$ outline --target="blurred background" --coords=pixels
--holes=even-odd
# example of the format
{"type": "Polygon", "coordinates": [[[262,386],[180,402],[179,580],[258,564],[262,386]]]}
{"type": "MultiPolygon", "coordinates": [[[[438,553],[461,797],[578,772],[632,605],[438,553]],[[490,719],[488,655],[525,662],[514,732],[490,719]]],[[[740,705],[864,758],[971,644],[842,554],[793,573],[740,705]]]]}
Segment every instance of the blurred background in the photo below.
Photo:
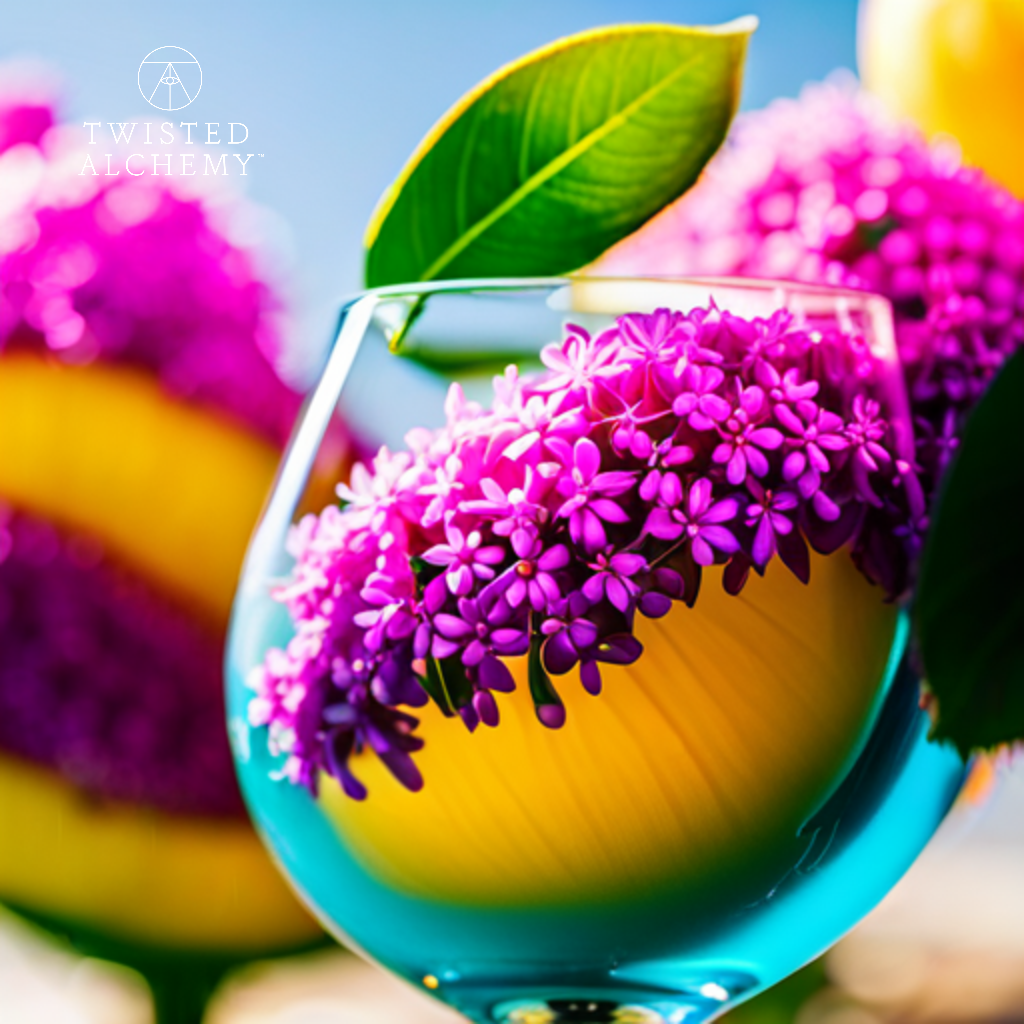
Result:
{"type": "Polygon", "coordinates": [[[349,0],[158,3],[106,0],[85,4],[56,0],[27,4],[3,0],[0,59],[17,57],[43,60],[63,78],[66,119],[71,123],[141,121],[154,112],[142,101],[135,78],[140,60],[153,49],[169,44],[190,49],[203,68],[202,91],[188,110],[188,121],[242,121],[251,131],[245,149],[265,154],[250,163],[245,182],[249,197],[269,209],[261,228],[287,274],[296,322],[294,341],[306,353],[319,351],[327,340],[340,299],[361,286],[361,236],[375,203],[425,132],[462,94],[497,67],[559,36],[613,22],[719,23],[752,12],[762,19],[749,56],[743,103],[756,108],[778,95],[795,95],[806,80],[819,79],[836,67],[855,67],[856,0],[491,0],[484,4],[462,0],[353,2],[349,0]]]}
{"type": "MultiPolygon", "coordinates": [[[[1003,765],[985,767],[918,861],[880,906],[826,956],[727,1017],[729,1024],[965,1024],[976,1021],[997,1024],[1024,1021],[1024,774],[1003,765]]],[[[462,1018],[379,970],[340,950],[325,950],[283,960],[253,964],[231,976],[214,998],[208,1018],[210,1024],[457,1024],[462,1018]]],[[[78,957],[0,910],[0,1019],[6,1024],[152,1024],[152,1011],[142,979],[122,967],[78,957]]]]}
{"type": "MultiPolygon", "coordinates": [[[[250,227],[289,303],[288,364],[297,380],[310,374],[326,344],[340,300],[360,287],[362,231],[378,198],[424,133],[452,102],[494,68],[563,34],[617,21],[719,22],[752,12],[762,20],[750,52],[742,107],[757,108],[839,68],[856,69],[856,0],[536,0],[433,0],[243,2],[72,0],[0,1],[0,59],[45,65],[60,81],[63,117],[70,123],[145,120],[146,110],[135,81],[139,62],[153,48],[172,44],[190,49],[203,67],[202,93],[187,112],[191,121],[240,121],[249,128],[249,149],[262,154],[245,178],[233,179],[263,211],[250,227]]],[[[930,848],[883,905],[827,957],[755,1004],[735,1012],[736,1021],[860,1024],[889,1021],[1024,1021],[1024,772],[1002,763],[981,771],[971,797],[951,816],[930,848]]],[[[210,1024],[391,1024],[455,1020],[454,1016],[344,953],[328,950],[277,964],[258,964],[231,978],[213,1004],[210,1024]]],[[[130,972],[64,951],[0,910],[0,1023],[13,1024],[147,1024],[151,1013],[142,982],[130,972]]]]}

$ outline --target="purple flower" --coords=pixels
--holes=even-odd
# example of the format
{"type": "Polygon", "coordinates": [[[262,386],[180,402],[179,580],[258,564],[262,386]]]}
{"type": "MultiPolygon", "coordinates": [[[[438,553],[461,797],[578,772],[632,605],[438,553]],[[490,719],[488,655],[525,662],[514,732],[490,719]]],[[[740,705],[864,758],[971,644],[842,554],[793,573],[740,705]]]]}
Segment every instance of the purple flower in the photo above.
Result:
{"type": "MultiPolygon", "coordinates": [[[[961,166],[948,147],[932,144],[912,122],[895,120],[866,92],[831,82],[807,86],[798,101],[785,100],[737,118],[728,143],[669,217],[658,218],[599,264],[601,274],[666,272],[791,279],[866,288],[893,301],[899,355],[915,420],[927,424],[933,436],[945,431],[949,410],[960,424],[996,371],[1024,340],[1024,311],[1017,300],[1024,285],[1024,205],[975,168],[961,166]]],[[[776,400],[793,404],[801,398],[769,383],[762,374],[784,348],[777,336],[773,346],[750,345],[741,365],[754,368],[756,380],[776,400]]],[[[922,446],[920,474],[927,498],[942,477],[943,447],[922,446]]],[[[861,484],[872,470],[861,465],[861,484]]]]}
{"type": "Polygon", "coordinates": [[[371,692],[380,703],[391,706],[404,705],[419,707],[427,703],[429,698],[420,685],[419,680],[412,666],[411,653],[407,644],[393,647],[385,656],[376,661],[374,674],[371,679],[371,692]]]}
{"type": "Polygon", "coordinates": [[[880,407],[877,402],[862,395],[856,395],[853,405],[853,421],[846,426],[845,437],[854,454],[852,459],[854,478],[860,495],[871,504],[880,504],[880,500],[872,488],[868,478],[868,472],[878,472],[882,466],[891,463],[891,457],[882,443],[888,432],[888,423],[879,415],[880,407]]]}
{"type": "Polygon", "coordinates": [[[38,147],[43,136],[54,123],[54,113],[48,92],[27,83],[11,90],[11,82],[6,82],[7,95],[0,95],[0,155],[14,146],[23,143],[38,147]]]}
{"type": "Polygon", "coordinates": [[[939,476],[944,471],[960,445],[958,416],[955,410],[951,408],[945,411],[939,424],[935,425],[923,417],[918,417],[915,421],[918,449],[919,453],[923,453],[927,461],[939,476]]]}
{"type": "Polygon", "coordinates": [[[325,767],[341,784],[347,795],[356,800],[365,799],[367,792],[364,785],[352,774],[349,764],[351,756],[366,745],[373,750],[402,785],[414,792],[422,788],[423,779],[410,754],[423,747],[423,740],[411,734],[419,721],[412,716],[381,704],[364,683],[355,683],[344,691],[337,702],[328,704],[323,711],[323,720],[326,727],[323,745],[325,767]]]}
{"type": "Polygon", "coordinates": [[[435,657],[446,658],[460,652],[463,663],[468,666],[478,666],[488,654],[509,656],[527,653],[529,639],[524,627],[516,623],[509,607],[504,601],[494,598],[487,600],[482,597],[477,599],[463,598],[458,599],[458,615],[439,613],[433,617],[434,636],[432,652],[435,657]]]}
{"type": "Polygon", "coordinates": [[[598,626],[585,615],[591,604],[581,592],[575,592],[561,602],[541,625],[541,632],[547,639],[544,648],[543,656],[545,667],[555,675],[567,674],[578,662],[582,653],[590,650],[597,642],[599,635],[598,626]]]}
{"type": "Polygon", "coordinates": [[[556,513],[556,518],[568,518],[570,535],[574,543],[581,545],[588,551],[595,551],[607,546],[608,541],[603,522],[621,524],[629,521],[629,516],[620,505],[610,499],[626,494],[635,484],[634,472],[621,471],[599,472],[601,461],[600,450],[590,438],[580,438],[572,450],[572,465],[558,482],[557,491],[565,500],[556,513]]]}
{"type": "Polygon", "coordinates": [[[601,692],[602,683],[598,662],[613,664],[631,664],[642,654],[642,645],[631,634],[616,634],[602,638],[596,625],[583,615],[589,603],[585,597],[577,591],[540,628],[546,638],[543,649],[543,661],[547,670],[556,675],[567,674],[576,664],[580,664],[580,678],[585,689],[594,696],[601,692]]]}
{"type": "Polygon", "coordinates": [[[398,483],[409,465],[409,458],[405,453],[393,454],[383,446],[374,457],[371,470],[362,461],[353,466],[348,484],[339,483],[335,489],[339,499],[365,515],[369,528],[380,535],[387,530],[389,517],[400,499],[397,490],[398,483]]]}
{"type": "Polygon", "coordinates": [[[895,475],[892,480],[893,487],[902,488],[905,494],[910,520],[916,523],[921,522],[927,522],[925,495],[916,468],[903,459],[896,459],[894,463],[895,475]]]}
{"type": "Polygon", "coordinates": [[[726,554],[736,551],[740,546],[733,534],[720,524],[731,521],[737,516],[739,509],[738,501],[732,497],[716,502],[712,502],[712,484],[707,478],[700,478],[691,483],[684,503],[682,486],[675,475],[666,475],[659,497],[660,505],[650,512],[644,530],[664,541],[689,540],[694,559],[698,565],[707,566],[714,563],[714,548],[726,554]]]}
{"type": "MultiPolygon", "coordinates": [[[[78,159],[64,143],[81,128],[61,123],[46,82],[7,66],[0,70],[0,151],[4,163],[0,222],[0,373],[6,373],[12,349],[57,374],[62,363],[99,374],[114,366],[150,417],[169,401],[193,417],[202,410],[253,452],[279,450],[289,435],[302,398],[277,375],[285,319],[276,285],[235,229],[253,215],[242,200],[221,189],[179,189],[174,179],[85,172],[70,190],[67,161],[78,159]]],[[[65,527],[4,507],[0,500],[0,752],[54,768],[84,801],[113,801],[222,820],[244,815],[226,738],[219,681],[224,631],[195,604],[170,599],[164,581],[143,566],[123,567],[106,552],[105,531],[65,533],[65,527]]],[[[184,484],[196,484],[191,437],[177,438],[184,484]]],[[[346,459],[345,439],[336,422],[322,453],[346,459]]],[[[98,454],[97,471],[118,464],[125,452],[115,442],[98,454]]],[[[167,509],[155,502],[148,517],[170,528],[167,509]]],[[[285,695],[274,691],[262,708],[276,715],[285,695]]],[[[103,411],[113,419],[132,420],[126,404],[103,411]]],[[[199,566],[195,567],[196,588],[211,593],[199,566]]],[[[304,682],[290,680],[281,685],[293,695],[304,682]]],[[[216,516],[215,500],[194,510],[216,516]]],[[[323,458],[320,468],[337,471],[337,464],[323,458]]],[[[308,714],[316,718],[315,693],[308,714]]]]}
{"type": "Polygon", "coordinates": [[[497,545],[482,546],[482,534],[476,529],[465,535],[450,518],[445,527],[447,543],[434,545],[420,556],[429,564],[448,567],[445,575],[447,587],[453,595],[465,596],[472,591],[476,580],[492,580],[496,573],[492,567],[501,563],[505,556],[504,549],[497,545]]]}
{"type": "Polygon", "coordinates": [[[564,544],[555,545],[545,550],[540,541],[536,539],[520,560],[504,572],[486,589],[502,594],[512,608],[517,608],[525,602],[536,612],[542,612],[561,598],[561,589],[554,573],[570,564],[571,554],[564,544]]]}
{"type": "MultiPolygon", "coordinates": [[[[253,254],[233,244],[217,225],[248,214],[239,199],[225,204],[223,195],[185,198],[161,176],[134,180],[124,175],[87,174],[77,180],[85,187],[72,196],[58,187],[64,176],[63,158],[49,157],[45,150],[36,150],[41,180],[5,221],[17,229],[0,248],[0,280],[5,288],[0,307],[0,350],[12,339],[46,358],[79,365],[97,360],[138,368],[154,376],[169,393],[223,414],[274,444],[285,444],[302,397],[284,384],[274,368],[282,350],[281,302],[258,272],[253,254]]],[[[0,145],[31,141],[53,121],[53,110],[35,107],[10,109],[0,96],[0,145]]]]}
{"type": "Polygon", "coordinates": [[[666,365],[675,364],[678,359],[680,343],[692,338],[693,326],[683,313],[660,307],[651,314],[627,314],[617,320],[616,329],[623,344],[626,360],[631,352],[640,356],[645,364],[661,363],[666,365]]]}
{"type": "Polygon", "coordinates": [[[640,586],[631,578],[647,569],[647,561],[643,556],[624,552],[608,555],[602,552],[588,565],[595,572],[583,584],[582,593],[594,606],[606,597],[615,608],[624,613],[628,612],[640,592],[640,586]]]}
{"type": "Polygon", "coordinates": [[[540,528],[548,521],[549,513],[545,506],[540,503],[542,483],[541,477],[532,466],[526,466],[523,485],[505,491],[493,478],[485,477],[479,482],[484,498],[464,501],[459,506],[460,511],[469,515],[480,515],[492,519],[492,531],[497,537],[509,538],[514,552],[522,559],[532,550],[540,528]]]}
{"type": "Polygon", "coordinates": [[[412,610],[409,598],[396,592],[397,581],[383,573],[375,573],[367,579],[366,585],[360,593],[360,597],[370,608],[355,615],[352,620],[366,632],[364,642],[369,651],[378,652],[386,640],[395,641],[406,639],[416,631],[418,620],[412,610]]]}
{"type": "Polygon", "coordinates": [[[772,492],[751,479],[747,485],[756,502],[748,505],[746,509],[746,526],[756,529],[751,553],[755,563],[764,567],[777,551],[777,535],[789,535],[794,527],[792,521],[783,514],[797,508],[799,503],[797,496],[789,491],[772,492]]]}
{"type": "Polygon", "coordinates": [[[808,398],[796,400],[795,410],[782,402],[775,405],[774,414],[777,420],[792,436],[785,439],[788,453],[783,463],[783,478],[787,483],[797,480],[801,496],[810,498],[819,488],[822,474],[828,473],[831,467],[825,451],[839,452],[847,448],[848,443],[842,432],[844,425],[842,417],[821,407],[808,398]]]}
{"type": "Polygon", "coordinates": [[[429,528],[442,521],[447,513],[453,510],[466,486],[460,476],[464,470],[461,460],[455,455],[451,455],[445,461],[443,466],[434,470],[434,483],[422,485],[419,493],[431,499],[421,518],[421,523],[425,528],[429,528]]]}
{"type": "Polygon", "coordinates": [[[800,402],[814,399],[821,387],[818,381],[802,381],[800,371],[796,368],[790,368],[782,374],[770,363],[760,359],[755,368],[755,379],[773,402],[794,405],[800,402]]]}
{"type": "Polygon", "coordinates": [[[554,344],[546,346],[541,353],[541,360],[551,372],[536,388],[538,392],[552,394],[558,408],[571,402],[581,404],[589,403],[599,382],[622,372],[622,366],[615,366],[616,346],[592,338],[583,328],[568,325],[566,338],[561,345],[554,344]]]}
{"type": "MultiPolygon", "coordinates": [[[[477,666],[478,684],[485,689],[500,692],[512,692],[515,688],[515,681],[509,669],[501,659],[493,654],[487,654],[477,666]]],[[[485,724],[491,724],[485,719],[485,724]]]]}
{"type": "Polygon", "coordinates": [[[636,390],[648,397],[650,392],[649,385],[651,381],[663,396],[669,397],[677,391],[675,366],[679,363],[682,349],[689,355],[694,347],[691,339],[695,331],[694,324],[682,313],[660,308],[649,314],[629,314],[619,318],[614,329],[605,334],[610,337],[614,334],[623,351],[619,358],[626,362],[636,362],[630,382],[631,390],[636,390]]]}
{"type": "Polygon", "coordinates": [[[648,472],[641,482],[638,492],[641,499],[647,502],[654,501],[658,493],[665,470],[681,466],[693,461],[695,454],[693,449],[688,445],[676,445],[672,436],[656,445],[647,460],[648,472]]]}
{"type": "Polygon", "coordinates": [[[626,665],[636,663],[643,651],[642,643],[629,633],[620,633],[600,638],[600,642],[588,652],[589,656],[581,658],[580,669],[580,678],[585,689],[593,695],[599,694],[602,687],[602,680],[598,663],[617,665],[626,665]]]}
{"type": "Polygon", "coordinates": [[[724,371],[717,366],[685,365],[682,376],[683,391],[675,398],[672,409],[676,416],[685,417],[692,428],[699,431],[713,430],[716,425],[726,420],[732,410],[728,401],[717,392],[725,378],[724,371]]]}
{"type": "Polygon", "coordinates": [[[641,593],[638,604],[638,610],[647,618],[661,618],[669,612],[673,600],[681,600],[684,596],[685,587],[682,576],[674,570],[666,567],[658,567],[641,575],[640,579],[641,593]]]}
{"type": "Polygon", "coordinates": [[[575,407],[559,412],[557,396],[549,396],[533,393],[523,404],[517,414],[515,422],[508,421],[508,425],[497,430],[487,451],[493,452],[490,461],[496,461],[495,456],[523,466],[540,463],[544,449],[568,438],[573,440],[586,432],[587,426],[580,407],[575,407]],[[512,438],[505,443],[504,434],[510,434],[512,438]]]}
{"type": "Polygon", "coordinates": [[[871,471],[878,471],[880,464],[887,465],[891,458],[881,442],[885,437],[888,429],[886,421],[879,416],[880,408],[878,402],[858,394],[854,399],[853,410],[854,421],[846,426],[846,436],[848,443],[856,452],[856,459],[871,471]]]}
{"type": "Polygon", "coordinates": [[[738,487],[746,480],[748,469],[756,476],[763,477],[768,473],[769,464],[764,452],[778,449],[783,444],[783,435],[775,427],[758,426],[758,419],[763,410],[765,403],[763,391],[755,385],[743,389],[739,396],[739,405],[718,428],[723,440],[715,449],[712,456],[714,463],[727,465],[726,474],[728,482],[738,487]]]}
{"type": "Polygon", "coordinates": [[[646,403],[642,400],[627,406],[623,399],[618,399],[623,406],[622,412],[606,418],[606,422],[614,423],[611,439],[614,450],[623,454],[628,453],[639,459],[646,459],[652,454],[653,446],[650,436],[642,427],[669,414],[669,410],[663,410],[644,415],[640,414],[646,403]]]}
{"type": "Polygon", "coordinates": [[[801,332],[793,330],[794,316],[787,310],[781,309],[774,312],[767,320],[758,318],[749,323],[723,313],[723,320],[727,319],[732,333],[743,337],[741,365],[747,373],[753,373],[755,383],[766,389],[777,390],[778,370],[772,364],[772,360],[784,360],[790,339],[801,332]]]}
{"type": "MultiPolygon", "coordinates": [[[[0,652],[0,749],[5,757],[61,771],[80,799],[144,805],[177,815],[200,815],[211,819],[237,818],[245,812],[231,765],[231,754],[223,727],[222,686],[223,639],[185,605],[168,599],[151,581],[104,555],[102,545],[80,533],[65,533],[42,519],[0,504],[0,652]]],[[[270,680],[254,694],[253,707],[268,722],[281,704],[274,684],[270,680]]]]}

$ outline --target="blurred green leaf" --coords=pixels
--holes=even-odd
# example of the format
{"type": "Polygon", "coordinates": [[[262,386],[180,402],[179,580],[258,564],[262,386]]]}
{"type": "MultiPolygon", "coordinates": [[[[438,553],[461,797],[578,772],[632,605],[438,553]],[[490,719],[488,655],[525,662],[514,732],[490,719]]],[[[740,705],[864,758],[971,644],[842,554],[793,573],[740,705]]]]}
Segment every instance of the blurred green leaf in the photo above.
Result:
{"type": "Polygon", "coordinates": [[[757,22],[749,17],[719,27],[622,26],[586,32],[547,46],[498,71],[456,104],[422,142],[377,209],[367,233],[366,285],[370,286],[443,278],[550,275],[575,270],[633,231],[690,186],[724,138],[738,101],[746,43],[757,22]]]}
{"type": "Polygon", "coordinates": [[[917,600],[918,624],[928,684],[938,700],[937,737],[952,740],[962,753],[1024,738],[1024,352],[1018,352],[1002,370],[969,418],[959,452],[938,500],[924,556],[917,600]]]}

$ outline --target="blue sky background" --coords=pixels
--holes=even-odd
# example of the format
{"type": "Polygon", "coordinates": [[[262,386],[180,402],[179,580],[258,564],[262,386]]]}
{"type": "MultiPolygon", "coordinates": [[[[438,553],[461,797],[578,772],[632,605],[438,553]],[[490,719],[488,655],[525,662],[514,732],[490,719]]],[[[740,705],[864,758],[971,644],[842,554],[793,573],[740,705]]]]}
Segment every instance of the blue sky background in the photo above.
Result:
{"type": "Polygon", "coordinates": [[[248,195],[277,212],[288,227],[278,247],[288,251],[299,344],[314,350],[323,345],[340,298],[360,287],[362,230],[378,197],[425,131],[463,92],[500,65],[562,35],[590,27],[622,21],[719,22],[752,12],[762,20],[750,50],[743,106],[758,107],[777,95],[794,95],[805,81],[822,77],[837,66],[854,67],[856,0],[418,0],[228,0],[89,0],[0,0],[0,57],[35,57],[58,68],[67,86],[66,114],[70,120],[136,120],[157,114],[143,103],[135,80],[140,60],[155,47],[175,44],[193,52],[204,70],[201,95],[177,120],[244,122],[251,129],[249,149],[266,155],[249,163],[248,195]]]}

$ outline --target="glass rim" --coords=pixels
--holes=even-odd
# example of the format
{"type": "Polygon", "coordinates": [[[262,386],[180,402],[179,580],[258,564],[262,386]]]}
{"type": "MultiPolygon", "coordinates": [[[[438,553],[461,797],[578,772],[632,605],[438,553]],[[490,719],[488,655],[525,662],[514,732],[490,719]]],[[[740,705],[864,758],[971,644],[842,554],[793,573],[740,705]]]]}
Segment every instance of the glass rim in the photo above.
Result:
{"type": "MultiPolygon", "coordinates": [[[[343,301],[325,362],[308,397],[289,444],[283,453],[273,489],[251,541],[246,565],[264,537],[290,522],[297,500],[368,328],[381,308],[394,301],[416,301],[429,296],[538,291],[607,284],[679,285],[713,290],[717,288],[764,294],[802,295],[836,303],[838,312],[856,310],[868,315],[881,333],[876,343],[884,360],[897,357],[890,301],[877,293],[842,286],[776,279],[713,275],[605,275],[573,273],[558,276],[465,278],[392,284],[364,290],[343,301]]],[[[909,422],[906,394],[891,388],[890,402],[909,422]]],[[[900,442],[905,457],[913,458],[909,433],[900,442]]],[[[250,578],[245,567],[240,580],[250,578]]]]}
{"type": "Polygon", "coordinates": [[[413,296],[494,291],[523,291],[533,289],[557,288],[575,284],[638,283],[692,285],[699,287],[716,287],[759,292],[786,291],[825,297],[846,298],[864,306],[880,304],[891,308],[890,300],[878,292],[846,286],[779,278],[748,277],[733,275],[640,274],[595,274],[583,272],[574,272],[562,275],[466,278],[443,279],[391,284],[364,289],[342,302],[346,308],[367,298],[389,299],[413,296]]]}

